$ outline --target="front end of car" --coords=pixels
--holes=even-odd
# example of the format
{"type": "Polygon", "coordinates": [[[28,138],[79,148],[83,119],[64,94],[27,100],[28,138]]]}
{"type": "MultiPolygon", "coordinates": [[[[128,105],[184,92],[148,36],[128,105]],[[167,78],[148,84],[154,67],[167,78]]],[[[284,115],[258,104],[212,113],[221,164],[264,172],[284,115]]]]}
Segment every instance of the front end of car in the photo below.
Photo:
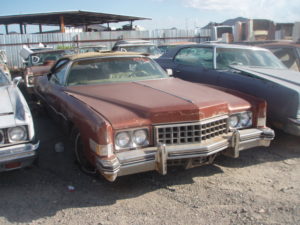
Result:
{"type": "Polygon", "coordinates": [[[211,163],[218,154],[224,154],[236,158],[238,157],[240,151],[254,147],[261,146],[269,146],[274,137],[274,131],[265,126],[266,116],[266,103],[260,105],[257,111],[248,110],[220,115],[195,121],[156,124],[146,127],[139,127],[127,129],[115,130],[113,136],[113,144],[102,146],[96,146],[95,142],[90,143],[91,149],[97,149],[104,154],[96,159],[96,165],[98,170],[104,177],[110,181],[114,181],[116,177],[126,175],[155,170],[162,174],[166,174],[168,166],[183,166],[186,168],[191,168],[211,163]],[[107,154],[107,157],[103,156],[107,154]]]}
{"type": "Polygon", "coordinates": [[[35,135],[33,122],[31,114],[27,104],[24,98],[19,90],[13,85],[1,90],[2,94],[2,97],[9,96],[9,99],[0,98],[5,102],[12,104],[11,110],[7,110],[0,113],[0,171],[7,171],[27,167],[33,163],[37,156],[37,151],[39,144],[39,142],[35,140],[35,135]]]}

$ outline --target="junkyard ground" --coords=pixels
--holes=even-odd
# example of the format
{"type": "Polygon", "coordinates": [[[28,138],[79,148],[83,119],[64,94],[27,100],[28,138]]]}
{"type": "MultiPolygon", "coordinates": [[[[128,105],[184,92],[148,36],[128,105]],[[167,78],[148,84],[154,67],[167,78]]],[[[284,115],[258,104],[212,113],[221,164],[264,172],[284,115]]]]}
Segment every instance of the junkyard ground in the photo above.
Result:
{"type": "Polygon", "coordinates": [[[281,132],[276,132],[276,139],[269,148],[256,148],[243,151],[238,159],[234,159],[219,155],[214,164],[187,170],[176,168],[169,169],[168,175],[162,176],[155,172],[151,172],[118,178],[115,183],[110,183],[99,177],[89,176],[81,172],[76,165],[67,137],[61,132],[61,128],[45,115],[40,115],[35,121],[36,129],[40,142],[40,149],[39,166],[0,174],[0,224],[70,224],[74,225],[95,224],[191,224],[300,224],[300,138],[288,135],[281,132]],[[61,142],[65,143],[63,151],[54,148],[55,144],[61,142]]]}

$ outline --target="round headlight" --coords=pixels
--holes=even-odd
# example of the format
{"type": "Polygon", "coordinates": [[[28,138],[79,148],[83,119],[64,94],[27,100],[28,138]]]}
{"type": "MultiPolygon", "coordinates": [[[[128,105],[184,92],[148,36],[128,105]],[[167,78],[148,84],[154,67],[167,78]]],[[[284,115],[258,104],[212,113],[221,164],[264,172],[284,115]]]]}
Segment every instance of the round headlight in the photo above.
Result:
{"type": "Polygon", "coordinates": [[[134,131],[133,136],[133,140],[135,144],[140,145],[144,145],[146,143],[147,139],[147,134],[146,130],[142,129],[143,130],[138,130],[134,131]]]}
{"type": "Polygon", "coordinates": [[[130,136],[128,132],[121,132],[117,134],[116,137],[116,145],[119,147],[124,148],[128,146],[130,142],[130,136]]]}
{"type": "Polygon", "coordinates": [[[231,128],[235,128],[238,127],[239,123],[239,117],[236,115],[232,115],[234,116],[230,116],[229,123],[229,124],[231,128]]]}
{"type": "Polygon", "coordinates": [[[241,113],[240,116],[240,122],[243,127],[246,127],[251,126],[252,122],[252,113],[250,112],[243,112],[245,113],[241,113]]]}
{"type": "Polygon", "coordinates": [[[27,135],[25,127],[21,126],[17,127],[13,127],[8,129],[8,137],[10,142],[16,142],[23,141],[27,139],[27,135]]]}

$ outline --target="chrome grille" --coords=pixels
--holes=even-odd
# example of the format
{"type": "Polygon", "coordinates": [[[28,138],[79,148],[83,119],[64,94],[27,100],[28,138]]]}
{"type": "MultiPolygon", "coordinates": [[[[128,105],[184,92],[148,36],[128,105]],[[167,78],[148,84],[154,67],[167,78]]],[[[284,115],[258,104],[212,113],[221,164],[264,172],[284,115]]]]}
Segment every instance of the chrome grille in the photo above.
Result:
{"type": "Polygon", "coordinates": [[[228,124],[227,126],[228,116],[223,116],[193,123],[173,124],[155,126],[155,131],[156,143],[160,143],[168,145],[187,144],[196,143],[200,143],[203,141],[219,136],[228,132],[228,124]]]}

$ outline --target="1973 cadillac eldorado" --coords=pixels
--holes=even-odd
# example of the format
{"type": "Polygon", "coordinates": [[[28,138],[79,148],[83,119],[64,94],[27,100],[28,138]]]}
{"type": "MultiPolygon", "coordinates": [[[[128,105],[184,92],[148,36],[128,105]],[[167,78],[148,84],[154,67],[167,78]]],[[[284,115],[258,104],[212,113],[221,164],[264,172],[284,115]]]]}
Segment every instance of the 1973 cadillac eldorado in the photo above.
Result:
{"type": "Polygon", "coordinates": [[[182,165],[188,168],[205,164],[212,162],[217,154],[222,153],[235,157],[239,156],[239,151],[258,146],[269,146],[270,142],[274,137],[274,131],[265,126],[266,116],[266,105],[264,101],[253,97],[242,94],[238,96],[204,85],[190,83],[176,78],[169,78],[161,68],[151,59],[141,54],[125,52],[110,52],[106,53],[88,53],[61,58],[52,69],[50,74],[38,78],[35,88],[36,95],[46,107],[54,113],[63,126],[71,132],[73,138],[75,155],[82,168],[88,169],[93,168],[104,176],[108,181],[114,181],[119,176],[155,170],[162,174],[167,174],[167,165],[182,165]]]}

